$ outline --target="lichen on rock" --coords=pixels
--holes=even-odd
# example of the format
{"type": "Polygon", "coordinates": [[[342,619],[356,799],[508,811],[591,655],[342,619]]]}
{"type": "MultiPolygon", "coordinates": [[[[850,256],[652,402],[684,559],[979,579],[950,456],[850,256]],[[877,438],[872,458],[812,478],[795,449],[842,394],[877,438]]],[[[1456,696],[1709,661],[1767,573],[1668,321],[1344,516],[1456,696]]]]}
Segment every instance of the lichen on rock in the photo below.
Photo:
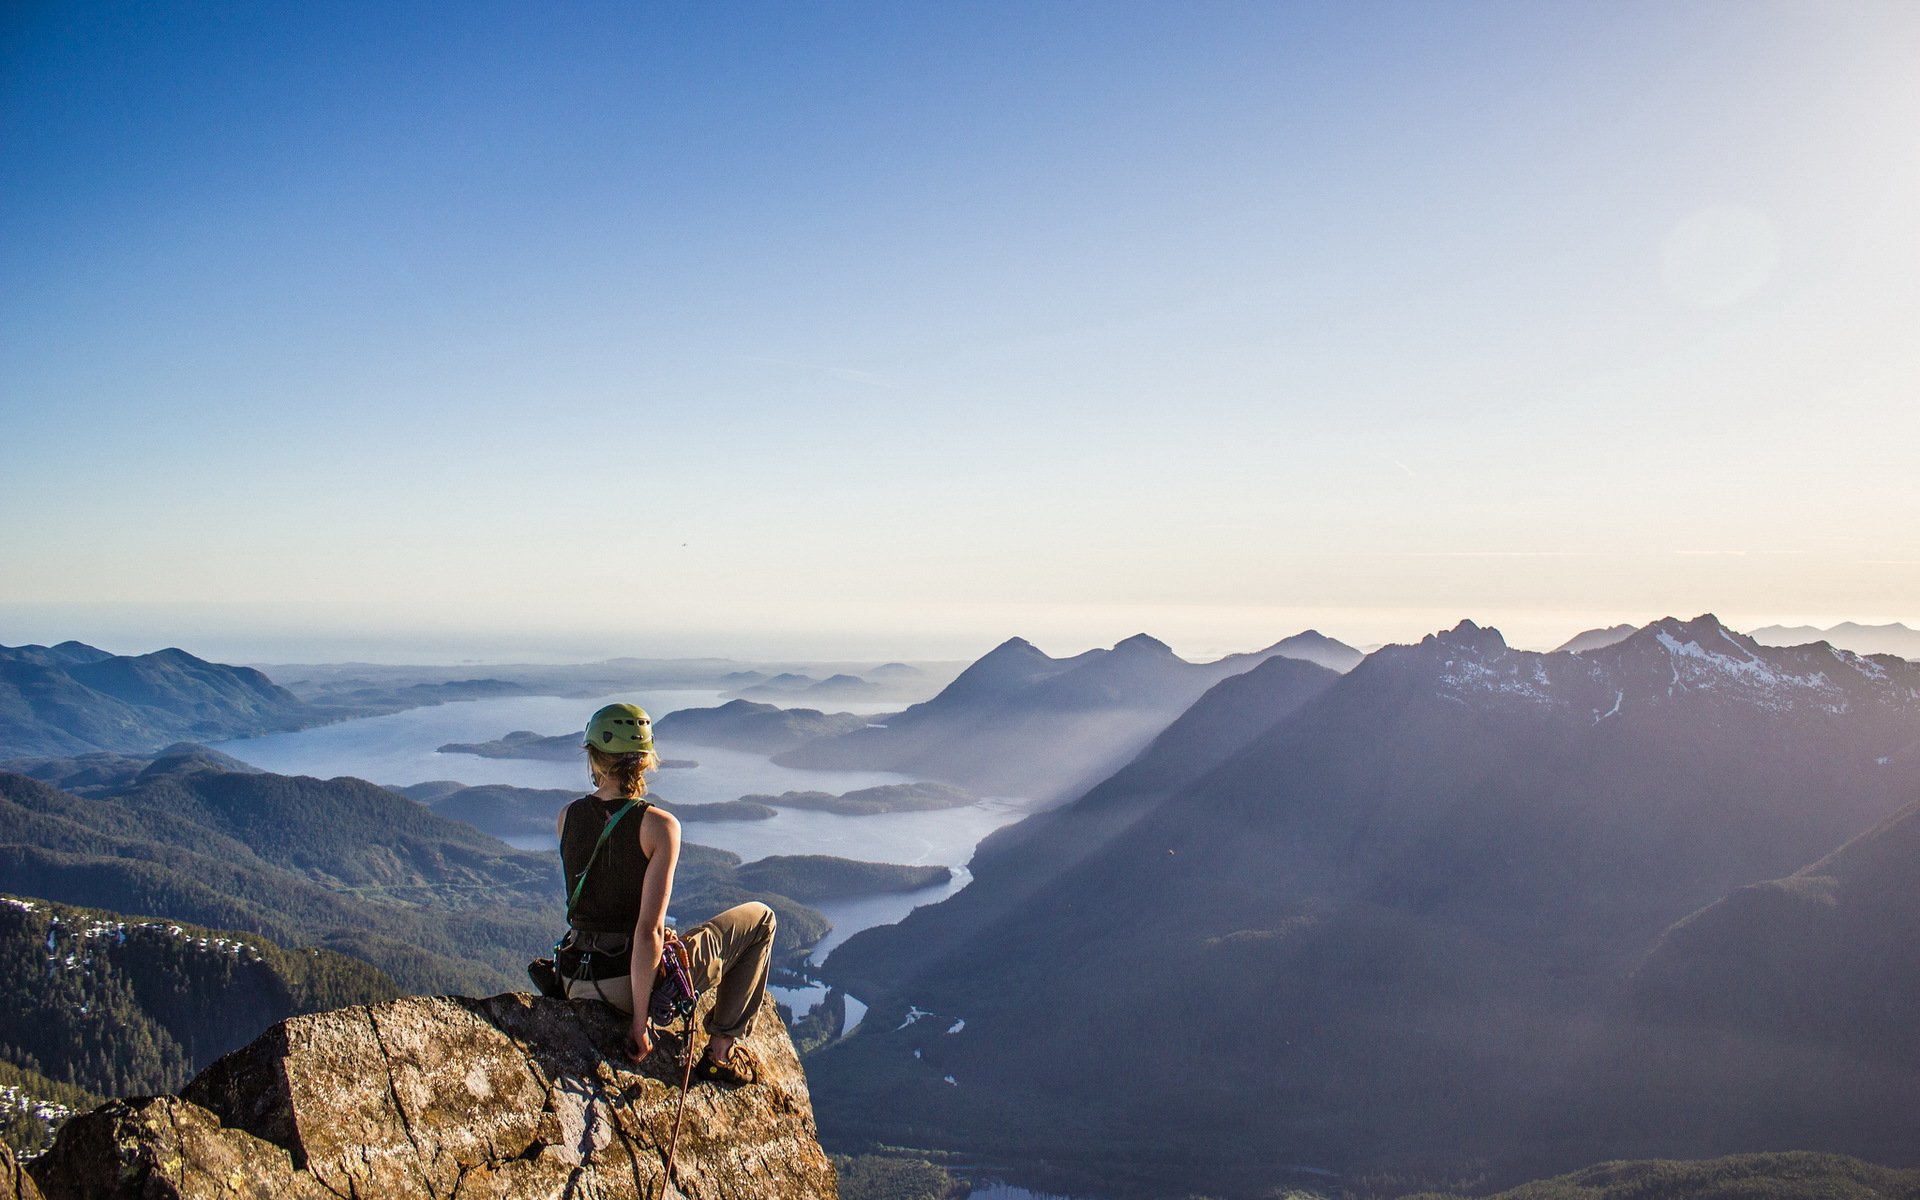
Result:
{"type": "Polygon", "coordinates": [[[510,1200],[565,1196],[591,1200],[815,1200],[836,1195],[833,1169],[817,1142],[805,1077],[784,1028],[768,1014],[744,1043],[759,1064],[759,1082],[732,1090],[696,1083],[688,1098],[670,1188],[664,1174],[681,1076],[664,1047],[638,1065],[619,1057],[626,1020],[601,1005],[508,994],[485,999],[418,997],[292,1018],[209,1067],[178,1096],[115,1101],[69,1122],[54,1147],[29,1168],[45,1199],[235,1200],[258,1197],[328,1200],[417,1197],[510,1200]]]}

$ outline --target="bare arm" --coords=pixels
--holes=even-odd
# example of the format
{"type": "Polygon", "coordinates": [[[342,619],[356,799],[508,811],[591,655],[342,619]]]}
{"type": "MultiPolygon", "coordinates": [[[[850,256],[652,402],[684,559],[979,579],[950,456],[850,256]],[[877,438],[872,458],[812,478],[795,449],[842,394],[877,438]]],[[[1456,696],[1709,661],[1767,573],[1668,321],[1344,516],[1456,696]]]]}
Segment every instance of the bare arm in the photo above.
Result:
{"type": "Polygon", "coordinates": [[[680,846],[680,826],[674,815],[651,807],[643,814],[639,836],[641,848],[648,860],[639,912],[632,940],[631,977],[634,1006],[630,1035],[640,1058],[652,1047],[647,1024],[647,1002],[664,945],[664,921],[670,898],[680,846]]]}

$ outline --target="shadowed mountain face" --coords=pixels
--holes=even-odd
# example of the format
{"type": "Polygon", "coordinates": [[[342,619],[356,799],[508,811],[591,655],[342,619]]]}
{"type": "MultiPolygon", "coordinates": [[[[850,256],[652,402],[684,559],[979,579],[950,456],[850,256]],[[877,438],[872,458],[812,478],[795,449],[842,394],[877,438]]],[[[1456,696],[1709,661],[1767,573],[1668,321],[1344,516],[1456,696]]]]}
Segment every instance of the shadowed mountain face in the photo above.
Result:
{"type": "Polygon", "coordinates": [[[1785,878],[1742,887],[1672,927],[1633,978],[1634,1001],[1647,1015],[1672,1022],[1741,1030],[1755,1035],[1844,1050],[1860,1058],[1895,1062],[1920,1071],[1920,1027],[1911,1018],[1920,1008],[1920,803],[1915,803],[1824,858],[1785,878]]]}
{"type": "Polygon", "coordinates": [[[139,656],[115,656],[74,641],[54,646],[0,647],[0,757],[77,754],[93,751],[148,752],[181,740],[212,740],[309,725],[318,717],[307,705],[256,670],[206,662],[175,648],[139,656]]]}
{"type": "Polygon", "coordinates": [[[1826,857],[1784,878],[1742,887],[1671,927],[1632,979],[1616,1044],[1602,1062],[1607,1072],[1634,1070],[1661,1083],[1655,1094],[1670,1126],[1723,1140],[1758,1128],[1773,1136],[1838,1147],[1915,1146],[1913,1115],[1920,1102],[1920,934],[1920,803],[1914,803],[1826,857]]]}
{"type": "Polygon", "coordinates": [[[1199,665],[1180,659],[1164,643],[1139,634],[1107,650],[1094,650],[1066,659],[1053,659],[1022,639],[1011,639],[972,665],[936,697],[872,726],[839,737],[809,742],[775,759],[788,766],[888,770],[948,780],[987,794],[1051,797],[1075,795],[1137,755],[1166,725],[1216,683],[1283,654],[1279,647],[1199,665]]]}
{"type": "Polygon", "coordinates": [[[983,849],[979,891],[1001,846],[1043,881],[1015,904],[967,921],[958,899],[918,915],[898,930],[862,933],[835,952],[827,972],[872,1002],[881,1018],[816,1059],[824,1122],[896,1143],[957,1145],[971,1152],[1086,1163],[1088,1185],[1132,1177],[1153,1189],[1232,1190],[1289,1165],[1461,1167],[1490,1160],[1506,1172],[1563,1169],[1622,1152],[1708,1152],[1710,1138],[1672,1147],[1623,1105],[1609,1127],[1551,1121],[1574,1086],[1597,1086],[1583,1068],[1628,974],[1668,925],[1738,886],[1786,874],[1889,815],[1920,790],[1920,666],[1817,647],[1766,649],[1706,618],[1656,622],[1619,643],[1577,655],[1521,653],[1471,622],[1415,646],[1387,648],[1211,764],[1184,780],[1174,770],[1159,802],[1088,840],[1060,817],[1124,798],[1128,773],[983,849]],[[1199,1166],[1162,1177],[1134,1133],[1147,1116],[1199,1166]],[[885,1018],[907,1004],[967,1020],[961,1035],[928,1039],[885,1018]],[[1171,1029],[1191,1031],[1192,1054],[1112,1055],[1112,1045],[1160,1046],[1171,1029]],[[1025,1119],[1043,1112],[1075,1114],[1066,1125],[1025,1119]],[[1052,876],[1037,866],[1055,857],[1072,865],[1052,876]]]}

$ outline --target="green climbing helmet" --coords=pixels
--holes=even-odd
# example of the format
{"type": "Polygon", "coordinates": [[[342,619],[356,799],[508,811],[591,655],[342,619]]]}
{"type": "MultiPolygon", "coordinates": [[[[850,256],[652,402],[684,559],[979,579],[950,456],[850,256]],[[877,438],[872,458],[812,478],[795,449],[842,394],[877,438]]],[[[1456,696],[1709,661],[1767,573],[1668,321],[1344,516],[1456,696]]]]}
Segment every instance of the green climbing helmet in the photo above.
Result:
{"type": "Polygon", "coordinates": [[[634,704],[619,703],[606,706],[595,712],[587,724],[585,745],[612,754],[647,753],[653,750],[651,719],[645,710],[634,704]]]}

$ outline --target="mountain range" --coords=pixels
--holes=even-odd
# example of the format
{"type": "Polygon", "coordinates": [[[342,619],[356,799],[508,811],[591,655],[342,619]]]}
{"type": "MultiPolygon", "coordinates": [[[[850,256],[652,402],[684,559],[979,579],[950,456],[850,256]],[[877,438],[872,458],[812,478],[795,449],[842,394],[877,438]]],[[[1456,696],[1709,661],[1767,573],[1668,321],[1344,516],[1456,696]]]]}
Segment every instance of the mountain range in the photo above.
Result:
{"type": "MultiPolygon", "coordinates": [[[[1575,654],[1521,652],[1469,622],[1412,646],[1386,647],[1337,680],[1226,679],[1126,767],[1067,806],[995,836],[976,853],[974,886],[895,925],[863,932],[835,950],[825,973],[873,1006],[863,1028],[811,1060],[827,1132],[1033,1165],[1114,1195],[1243,1188],[1297,1166],[1527,1177],[1625,1153],[1704,1154],[1822,1130],[1792,1125],[1792,1101],[1760,1102],[1766,1120],[1680,1124],[1644,1095],[1648,1076],[1613,1070],[1623,1029],[1644,1028],[1662,970],[1654,950],[1670,927],[1744,886],[1792,875],[1920,796],[1920,665],[1817,646],[1767,648],[1708,617],[1658,621],[1613,644],[1575,654]]],[[[1886,1106],[1888,1118],[1833,1149],[1897,1160],[1920,1139],[1913,1111],[1886,1106]]],[[[1868,1089],[1881,1101],[1905,1097],[1911,1073],[1898,1064],[1868,1089]]]]}
{"type": "Polygon", "coordinates": [[[816,768],[884,770],[950,781],[984,794],[1060,798],[1077,794],[1130,759],[1211,686],[1274,657],[1297,659],[1314,656],[1345,663],[1359,655],[1317,634],[1308,633],[1259,651],[1196,664],[1180,658],[1164,643],[1141,633],[1111,647],[1056,660],[1021,638],[1010,639],[971,665],[933,699],[837,737],[812,740],[774,758],[781,765],[816,768]]]}
{"type": "Polygon", "coordinates": [[[1835,646],[1865,654],[1892,654],[1904,658],[1920,660],[1920,632],[1901,623],[1869,625],[1852,622],[1844,622],[1826,629],[1809,626],[1768,626],[1754,630],[1751,635],[1761,644],[1785,646],[1824,641],[1835,646]]]}
{"type": "Polygon", "coordinates": [[[208,662],[175,648],[137,656],[120,656],[71,640],[54,646],[0,647],[0,756],[66,755],[100,751],[148,753],[184,739],[206,741],[304,727],[327,718],[325,713],[306,704],[256,670],[208,662]]]}

